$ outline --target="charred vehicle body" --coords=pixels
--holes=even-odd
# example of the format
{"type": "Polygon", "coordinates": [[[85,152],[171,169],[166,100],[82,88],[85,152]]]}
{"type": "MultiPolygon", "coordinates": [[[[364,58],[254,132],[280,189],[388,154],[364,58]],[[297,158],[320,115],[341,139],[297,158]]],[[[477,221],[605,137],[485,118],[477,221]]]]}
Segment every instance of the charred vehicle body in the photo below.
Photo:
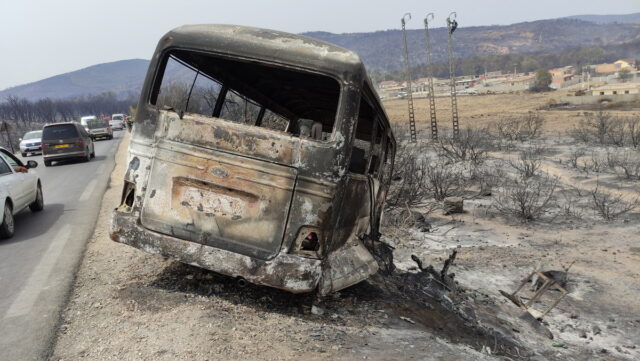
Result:
{"type": "Polygon", "coordinates": [[[151,61],[137,108],[121,204],[114,212],[111,228],[112,240],[223,274],[298,293],[316,291],[320,294],[328,294],[362,281],[377,271],[378,266],[365,244],[376,237],[383,204],[390,180],[396,144],[389,122],[359,57],[353,52],[306,37],[271,30],[225,25],[194,25],[175,28],[161,39],[151,61]]]}

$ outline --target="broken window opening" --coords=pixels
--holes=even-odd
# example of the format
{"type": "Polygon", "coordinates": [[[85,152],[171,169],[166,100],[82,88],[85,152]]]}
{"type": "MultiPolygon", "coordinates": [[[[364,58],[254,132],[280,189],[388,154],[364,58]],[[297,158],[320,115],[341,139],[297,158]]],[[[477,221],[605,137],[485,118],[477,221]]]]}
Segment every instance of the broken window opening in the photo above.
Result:
{"type": "Polygon", "coordinates": [[[382,136],[382,132],[386,132],[378,120],[374,109],[363,93],[360,100],[360,105],[358,118],[349,169],[350,172],[360,174],[377,174],[381,150],[382,136]]]}
{"type": "Polygon", "coordinates": [[[390,184],[393,167],[393,161],[395,157],[395,153],[393,140],[385,133],[385,145],[382,158],[383,164],[381,168],[381,183],[386,185],[390,184]]]}
{"type": "Polygon", "coordinates": [[[200,52],[181,50],[173,50],[168,54],[164,70],[156,80],[157,90],[150,95],[149,102],[159,108],[217,118],[247,125],[266,128],[314,140],[325,141],[329,140],[333,132],[341,89],[339,83],[334,79],[328,76],[244,60],[236,60],[200,52]],[[310,132],[299,124],[310,120],[310,132]]]}
{"type": "Polygon", "coordinates": [[[255,102],[234,91],[230,90],[226,94],[219,118],[239,123],[254,125],[258,118],[261,107],[255,102]]]}

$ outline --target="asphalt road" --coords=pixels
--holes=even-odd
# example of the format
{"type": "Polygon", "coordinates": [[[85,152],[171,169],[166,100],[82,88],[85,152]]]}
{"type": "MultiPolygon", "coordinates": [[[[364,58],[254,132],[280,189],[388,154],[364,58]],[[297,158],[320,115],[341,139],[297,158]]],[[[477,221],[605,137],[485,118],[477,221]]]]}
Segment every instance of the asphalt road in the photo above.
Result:
{"type": "Polygon", "coordinates": [[[28,208],[15,217],[16,230],[13,238],[0,241],[0,360],[40,360],[47,357],[60,314],[73,284],[74,276],[82,256],[87,240],[92,234],[100,207],[100,203],[115,163],[114,156],[124,131],[114,133],[115,139],[95,142],[96,157],[87,163],[81,162],[54,163],[52,167],[45,167],[41,156],[32,156],[25,159],[38,161],[38,166],[35,170],[39,175],[42,183],[45,206],[42,212],[33,214],[28,208]]]}

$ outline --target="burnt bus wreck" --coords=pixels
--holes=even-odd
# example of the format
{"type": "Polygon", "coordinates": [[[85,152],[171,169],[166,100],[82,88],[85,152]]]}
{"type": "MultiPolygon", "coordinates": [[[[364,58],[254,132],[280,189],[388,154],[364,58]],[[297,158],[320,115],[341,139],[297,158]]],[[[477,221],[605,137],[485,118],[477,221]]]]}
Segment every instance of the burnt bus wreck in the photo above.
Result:
{"type": "Polygon", "coordinates": [[[378,265],[365,245],[377,233],[383,205],[390,180],[396,145],[388,120],[362,63],[355,53],[329,44],[301,36],[269,30],[227,25],[196,25],[180,27],[169,32],[160,40],[150,64],[139,101],[130,146],[121,204],[113,213],[111,239],[151,253],[158,253],[186,263],[252,282],[298,293],[316,291],[322,295],[345,288],[365,279],[377,271],[378,265]]]}

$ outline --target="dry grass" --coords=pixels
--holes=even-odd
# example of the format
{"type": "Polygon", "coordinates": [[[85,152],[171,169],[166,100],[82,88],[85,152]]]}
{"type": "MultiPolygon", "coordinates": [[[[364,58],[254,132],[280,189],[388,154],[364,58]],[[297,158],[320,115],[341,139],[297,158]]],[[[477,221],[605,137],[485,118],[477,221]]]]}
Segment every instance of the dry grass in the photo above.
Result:
{"type": "MultiPolygon", "coordinates": [[[[505,117],[526,115],[529,111],[539,111],[545,119],[542,136],[556,135],[560,132],[564,133],[578,124],[579,120],[584,118],[584,110],[539,110],[547,107],[551,102],[557,102],[559,98],[564,92],[559,92],[538,93],[504,94],[465,96],[458,96],[458,108],[461,128],[468,127],[486,126],[493,122],[505,117]]],[[[408,122],[407,101],[403,99],[388,99],[383,101],[384,106],[392,122],[408,122]]],[[[439,129],[451,129],[451,103],[449,97],[438,97],[436,101],[436,105],[439,129]]],[[[426,98],[414,99],[415,112],[419,130],[426,136],[428,129],[428,102],[426,98]]],[[[629,111],[606,110],[613,116],[620,116],[629,115],[629,111]]]]}

